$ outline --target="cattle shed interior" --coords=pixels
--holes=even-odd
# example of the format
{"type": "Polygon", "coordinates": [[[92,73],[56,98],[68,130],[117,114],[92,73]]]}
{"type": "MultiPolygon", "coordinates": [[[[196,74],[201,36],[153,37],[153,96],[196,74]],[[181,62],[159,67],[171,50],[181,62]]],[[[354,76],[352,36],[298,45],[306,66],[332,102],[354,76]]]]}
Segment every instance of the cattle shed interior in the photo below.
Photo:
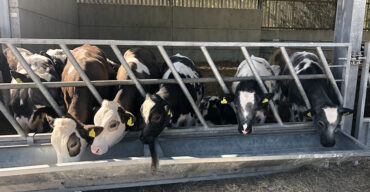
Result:
{"type": "MultiPolygon", "coordinates": [[[[186,129],[165,130],[156,141],[155,146],[161,163],[156,174],[150,172],[150,149],[138,139],[140,132],[130,132],[116,145],[105,154],[100,156],[95,155],[88,149],[80,162],[57,164],[56,154],[50,142],[50,133],[31,133],[25,138],[18,135],[4,115],[0,114],[0,191],[35,190],[93,190],[238,177],[256,175],[286,171],[309,164],[325,164],[329,162],[356,161],[370,156],[370,118],[366,118],[370,113],[366,108],[370,103],[366,97],[370,57],[368,49],[364,49],[364,42],[370,41],[369,18],[370,4],[363,0],[352,2],[345,0],[318,0],[306,2],[302,0],[287,1],[277,0],[94,0],[8,0],[0,0],[0,31],[0,41],[4,50],[12,39],[44,39],[86,42],[90,40],[107,40],[99,45],[109,59],[120,64],[108,40],[115,40],[121,53],[137,45],[124,45],[123,41],[142,42],[198,42],[236,43],[236,46],[207,46],[207,50],[222,77],[234,77],[240,63],[248,58],[243,52],[242,43],[250,43],[251,47],[246,46],[249,54],[264,58],[268,61],[275,50],[286,48],[288,53],[299,51],[308,51],[316,53],[321,49],[343,97],[344,105],[355,110],[355,114],[344,118],[341,125],[341,130],[336,133],[336,146],[329,148],[321,146],[319,133],[314,127],[312,121],[295,123],[289,122],[290,112],[288,106],[279,106],[278,112],[284,123],[282,127],[271,112],[267,117],[266,124],[253,126],[253,134],[246,136],[239,134],[236,125],[224,125],[207,128],[200,125],[186,129]],[[267,43],[260,46],[253,46],[254,42],[267,43]]],[[[200,46],[173,46],[164,46],[169,56],[180,53],[192,59],[204,78],[215,78],[215,73],[200,46]]],[[[37,53],[51,49],[60,49],[59,43],[26,43],[22,44],[10,43],[37,53]]],[[[205,96],[224,95],[223,88],[216,75],[216,80],[205,83],[205,96]]],[[[147,46],[155,55],[158,63],[166,64],[157,46],[147,46]]],[[[69,49],[81,46],[76,43],[67,44],[69,49]]],[[[231,90],[232,81],[226,81],[226,87],[231,90]]]]}

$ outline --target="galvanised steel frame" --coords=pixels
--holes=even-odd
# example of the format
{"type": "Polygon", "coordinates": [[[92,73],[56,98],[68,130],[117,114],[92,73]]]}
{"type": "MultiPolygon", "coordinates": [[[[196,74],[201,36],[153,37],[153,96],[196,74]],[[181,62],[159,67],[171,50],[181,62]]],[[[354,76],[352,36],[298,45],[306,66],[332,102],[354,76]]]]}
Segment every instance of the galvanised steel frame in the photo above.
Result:
{"type": "MultiPolygon", "coordinates": [[[[337,85],[337,81],[347,83],[348,75],[344,75],[344,79],[335,80],[330,68],[333,67],[340,67],[348,69],[349,62],[345,65],[337,66],[328,64],[321,47],[335,47],[345,49],[349,54],[352,46],[348,43],[289,43],[231,42],[177,42],[155,41],[126,41],[104,40],[69,40],[65,39],[61,40],[55,39],[10,39],[2,38],[0,43],[8,46],[31,77],[34,83],[22,83],[14,84],[0,83],[0,89],[10,89],[33,88],[37,87],[60,117],[62,113],[56,102],[51,96],[47,89],[49,87],[86,86],[100,103],[103,100],[95,88],[94,84],[100,86],[134,84],[137,88],[143,97],[146,93],[142,86],[142,83],[148,84],[169,83],[178,83],[194,110],[202,125],[203,129],[208,129],[208,126],[186,87],[184,83],[197,82],[218,82],[225,94],[229,94],[230,92],[226,85],[225,80],[230,81],[238,81],[248,79],[255,79],[264,93],[268,92],[262,80],[272,80],[293,79],[297,86],[309,110],[311,106],[301,84],[299,79],[327,78],[333,87],[340,103],[343,103],[343,97],[337,85]],[[82,82],[41,82],[37,75],[31,69],[17,49],[15,48],[14,44],[48,44],[52,45],[57,44],[61,47],[83,80],[82,82]],[[109,45],[119,60],[122,66],[127,70],[131,80],[120,81],[114,80],[97,81],[91,82],[79,65],[69,50],[67,45],[81,45],[79,44],[109,45]],[[119,50],[118,46],[156,46],[171,71],[174,75],[175,79],[163,80],[165,79],[137,79],[119,50]],[[164,47],[168,46],[195,47],[199,47],[207,60],[216,78],[182,79],[174,68],[164,47]],[[254,77],[242,78],[231,77],[227,78],[222,77],[207,50],[207,47],[239,47],[253,73],[254,77]],[[251,57],[246,47],[280,47],[287,65],[289,68],[291,75],[265,77],[261,77],[257,72],[252,62],[251,57]],[[294,68],[286,51],[286,47],[292,48],[297,47],[316,48],[317,52],[325,70],[325,75],[302,75],[299,77],[294,73],[294,68]]],[[[12,116],[3,103],[0,103],[0,109],[16,130],[20,136],[27,140],[26,135],[12,116]]],[[[274,103],[270,99],[269,103],[277,123],[276,127],[286,128],[279,115],[274,103]]],[[[347,55],[346,60],[350,60],[351,55],[347,55]]],[[[173,130],[166,130],[167,133],[173,130]]],[[[260,128],[264,128],[263,124],[260,128]]]]}

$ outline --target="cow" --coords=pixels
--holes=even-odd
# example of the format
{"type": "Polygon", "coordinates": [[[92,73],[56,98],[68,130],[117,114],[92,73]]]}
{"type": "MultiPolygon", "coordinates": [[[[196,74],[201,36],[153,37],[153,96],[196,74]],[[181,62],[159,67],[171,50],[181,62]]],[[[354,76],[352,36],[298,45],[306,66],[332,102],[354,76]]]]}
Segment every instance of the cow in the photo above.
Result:
{"type": "Polygon", "coordinates": [[[201,103],[200,101],[199,109],[208,125],[217,125],[236,124],[237,120],[235,111],[234,106],[230,103],[227,101],[231,99],[226,98],[226,96],[207,96],[202,98],[201,103]]]}
{"type": "MultiPolygon", "coordinates": [[[[335,145],[335,133],[338,129],[338,125],[341,121],[342,115],[352,113],[353,110],[341,107],[332,87],[327,79],[303,79],[305,80],[300,80],[308,99],[312,106],[311,109],[307,109],[304,101],[302,98],[294,81],[283,80],[282,84],[283,96],[291,105],[291,117],[293,122],[302,121],[302,117],[313,117],[314,127],[318,129],[320,133],[320,143],[325,147],[331,147],[335,145]]],[[[306,52],[296,52],[290,58],[294,67],[295,72],[297,75],[301,75],[324,74],[324,72],[322,64],[314,53],[306,52]]],[[[288,66],[285,66],[283,70],[282,74],[286,75],[290,74],[288,66]]]]}
{"type": "MultiPolygon", "coordinates": [[[[192,107],[186,98],[178,84],[160,84],[159,90],[154,94],[147,94],[145,100],[140,109],[141,115],[144,121],[144,125],[139,139],[145,144],[149,144],[152,157],[152,170],[155,171],[158,164],[157,156],[155,151],[154,142],[155,138],[162,132],[165,127],[187,127],[194,125],[195,121],[194,117],[195,113],[192,107]]],[[[170,57],[171,62],[176,70],[182,78],[199,78],[201,77],[200,73],[196,70],[194,62],[187,57],[177,54],[170,57]]],[[[190,84],[186,84],[186,86],[194,100],[199,105],[200,101],[203,96],[204,89],[202,83],[192,83],[190,84]]],[[[175,77],[167,66],[161,79],[172,79],[175,77]]]]}
{"type": "MultiPolygon", "coordinates": [[[[49,132],[51,129],[47,122],[49,117],[57,117],[56,113],[38,88],[27,88],[25,89],[10,89],[10,103],[9,105],[13,113],[15,118],[26,133],[33,132],[49,132]]],[[[57,73],[53,61],[46,57],[38,54],[27,55],[23,54],[21,55],[25,55],[24,59],[33,71],[40,79],[43,82],[61,81],[57,73]]],[[[33,82],[31,78],[23,68],[18,61],[16,71],[10,71],[12,78],[11,84],[33,82]]],[[[50,94],[59,105],[62,106],[63,102],[60,89],[48,89],[50,94]]],[[[9,54],[7,60],[13,61],[12,60],[13,55],[9,54]]]]}
{"type": "MultiPolygon", "coordinates": [[[[125,134],[125,131],[129,130],[133,131],[141,129],[142,121],[140,113],[140,107],[144,99],[134,85],[121,85],[113,101],[104,101],[101,107],[94,116],[94,125],[103,127],[104,129],[100,135],[95,138],[91,148],[91,152],[97,155],[101,155],[107,152],[109,148],[119,142],[125,134]]],[[[130,67],[137,78],[142,79],[157,79],[161,77],[161,65],[157,63],[154,54],[149,50],[141,48],[133,48],[135,49],[130,49],[125,52],[124,57],[130,67]]],[[[125,68],[121,66],[118,71],[117,76],[117,80],[126,80],[130,79],[125,68]]],[[[144,85],[144,89],[149,93],[153,93],[158,90],[158,85],[144,85]]]]}
{"type": "MultiPolygon", "coordinates": [[[[92,127],[92,129],[81,129],[81,127],[86,127],[87,124],[92,124],[95,111],[94,109],[99,107],[99,103],[86,87],[63,87],[62,90],[64,97],[64,101],[67,108],[67,116],[54,123],[54,130],[52,134],[53,145],[58,157],[64,157],[62,158],[57,158],[59,163],[63,162],[78,161],[81,157],[73,153],[72,154],[66,152],[66,148],[70,148],[70,143],[66,142],[65,138],[70,138],[72,132],[76,133],[73,140],[78,140],[82,142],[81,147],[78,148],[78,154],[82,154],[86,149],[87,145],[86,143],[91,143],[94,137],[101,133],[102,128],[93,128],[94,126],[90,125],[87,127],[92,127]],[[88,134],[90,138],[86,138],[85,134],[88,134]],[[86,133],[86,130],[90,131],[86,133]]],[[[89,45],[83,45],[72,50],[72,54],[82,69],[86,74],[90,80],[110,80],[114,79],[115,74],[110,63],[109,65],[104,53],[98,47],[89,45]]],[[[69,60],[68,60],[62,74],[62,82],[73,81],[81,81],[82,79],[69,60]]],[[[97,87],[97,90],[103,99],[109,99],[113,94],[114,89],[111,87],[97,87]]]]}
{"type": "MultiPolygon", "coordinates": [[[[10,69],[14,71],[16,71],[18,70],[18,66],[19,64],[18,60],[13,53],[10,48],[7,48],[2,51],[7,59],[8,64],[10,69]]],[[[26,49],[22,48],[17,48],[17,49],[23,57],[25,57],[33,55],[33,53],[26,49]]]]}
{"type": "MultiPolygon", "coordinates": [[[[271,80],[263,81],[269,93],[263,93],[256,80],[245,80],[243,81],[239,81],[233,82],[232,87],[232,91],[234,95],[234,101],[236,109],[237,115],[238,127],[238,131],[243,134],[246,135],[252,132],[252,124],[255,123],[263,124],[265,122],[267,111],[269,110],[268,105],[269,100],[277,101],[280,98],[281,92],[278,85],[275,80],[271,80]]],[[[260,76],[273,76],[278,75],[280,71],[280,67],[276,65],[272,66],[264,59],[259,57],[251,56],[251,60],[257,71],[260,76]]],[[[235,75],[235,77],[249,77],[253,76],[252,70],[250,68],[246,60],[241,62],[235,75]]]]}
{"type": "Polygon", "coordinates": [[[88,144],[91,144],[95,136],[100,134],[102,130],[102,127],[98,127],[93,125],[85,125],[73,117],[68,114],[62,118],[57,118],[51,122],[53,129],[51,137],[51,143],[56,152],[57,156],[57,162],[60,163],[73,162],[80,161],[81,157],[84,153],[86,149],[88,144]]]}
{"type": "Polygon", "coordinates": [[[59,75],[61,75],[66,64],[68,60],[66,55],[62,49],[49,49],[45,52],[46,51],[41,51],[40,54],[41,55],[45,56],[49,58],[54,62],[56,70],[59,75]]]}

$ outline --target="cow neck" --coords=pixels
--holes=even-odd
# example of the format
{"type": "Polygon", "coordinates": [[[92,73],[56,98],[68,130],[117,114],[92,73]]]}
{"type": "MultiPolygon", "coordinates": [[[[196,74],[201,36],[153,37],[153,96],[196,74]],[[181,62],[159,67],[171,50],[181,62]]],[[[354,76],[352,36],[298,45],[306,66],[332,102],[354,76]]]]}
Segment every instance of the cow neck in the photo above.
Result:
{"type": "Polygon", "coordinates": [[[330,98],[329,97],[327,91],[328,91],[326,87],[322,85],[322,83],[316,81],[314,85],[313,83],[314,86],[310,86],[306,87],[306,93],[311,104],[313,109],[316,110],[317,110],[326,106],[332,106],[334,105],[330,98]]]}

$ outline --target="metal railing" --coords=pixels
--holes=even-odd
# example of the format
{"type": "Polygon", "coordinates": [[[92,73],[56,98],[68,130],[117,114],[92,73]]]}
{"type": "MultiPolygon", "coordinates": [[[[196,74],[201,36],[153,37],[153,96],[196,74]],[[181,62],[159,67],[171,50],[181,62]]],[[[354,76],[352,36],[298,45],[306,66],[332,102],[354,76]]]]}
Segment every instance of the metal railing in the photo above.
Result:
{"type": "MultiPolygon", "coordinates": [[[[337,47],[347,49],[349,53],[352,46],[348,43],[288,43],[266,42],[182,42],[160,41],[129,41],[107,40],[81,40],[59,39],[13,39],[1,38],[0,43],[8,46],[23,66],[31,76],[34,83],[20,83],[16,84],[4,83],[0,83],[0,89],[39,88],[45,97],[60,117],[61,111],[52,97],[46,88],[52,88],[76,86],[87,86],[97,100],[101,102],[101,97],[94,86],[131,85],[135,85],[143,97],[145,94],[142,84],[178,83],[191,105],[202,125],[202,131],[215,132],[219,132],[221,129],[209,127],[200,113],[199,109],[186,87],[184,83],[191,83],[198,82],[202,83],[209,82],[217,82],[225,94],[231,93],[224,82],[230,82],[253,79],[257,81],[262,91],[266,93],[268,92],[262,80],[283,80],[287,79],[294,80],[300,92],[306,103],[308,109],[312,108],[310,104],[300,82],[300,79],[313,79],[324,78],[328,79],[334,88],[338,98],[341,102],[346,93],[344,89],[340,92],[335,81],[343,81],[347,84],[348,76],[344,76],[344,80],[335,80],[331,72],[330,68],[335,67],[348,67],[352,56],[348,53],[347,58],[342,59],[345,64],[333,65],[329,66],[321,47],[337,47]],[[59,45],[65,52],[68,58],[82,78],[83,81],[73,82],[41,82],[28,65],[25,60],[14,46],[16,44],[36,44],[59,45]],[[83,45],[81,44],[106,45],[110,46],[123,67],[127,70],[131,80],[112,80],[90,81],[73,56],[66,45],[83,45]],[[175,79],[137,79],[119,50],[118,46],[122,45],[127,46],[144,46],[157,47],[160,53],[171,71],[174,75],[175,79]],[[214,78],[182,79],[175,69],[164,47],[176,47],[174,46],[187,47],[198,47],[205,57],[215,76],[214,78]],[[254,76],[252,77],[222,77],[206,48],[209,47],[239,47],[252,71],[254,76]],[[277,47],[281,49],[286,63],[290,69],[291,75],[267,76],[260,76],[257,72],[253,64],[247,48],[252,47],[277,47]],[[296,75],[293,66],[285,49],[287,47],[295,47],[316,48],[325,70],[325,74],[313,75],[296,75]]],[[[295,126],[290,123],[286,124],[281,119],[274,103],[270,99],[269,103],[275,118],[277,124],[267,124],[256,126],[257,130],[269,129],[276,128],[276,130],[280,130],[304,127],[305,123],[295,126]]],[[[0,102],[0,110],[5,116],[16,130],[23,140],[27,140],[27,136],[23,131],[7,109],[4,104],[0,102]]],[[[165,130],[165,134],[170,134],[179,131],[173,130],[165,130]]],[[[225,130],[231,130],[235,131],[235,126],[224,127],[225,130]]],[[[183,130],[179,133],[186,132],[197,132],[195,128],[188,131],[183,130]]],[[[313,125],[306,122],[306,125],[313,125]]]]}
{"type": "Polygon", "coordinates": [[[361,82],[360,81],[359,94],[357,106],[356,120],[355,129],[355,136],[361,143],[365,145],[370,146],[370,117],[365,117],[366,98],[369,84],[369,76],[370,54],[370,45],[369,42],[365,43],[365,49],[364,54],[366,58],[365,59],[362,65],[361,82]]]}

